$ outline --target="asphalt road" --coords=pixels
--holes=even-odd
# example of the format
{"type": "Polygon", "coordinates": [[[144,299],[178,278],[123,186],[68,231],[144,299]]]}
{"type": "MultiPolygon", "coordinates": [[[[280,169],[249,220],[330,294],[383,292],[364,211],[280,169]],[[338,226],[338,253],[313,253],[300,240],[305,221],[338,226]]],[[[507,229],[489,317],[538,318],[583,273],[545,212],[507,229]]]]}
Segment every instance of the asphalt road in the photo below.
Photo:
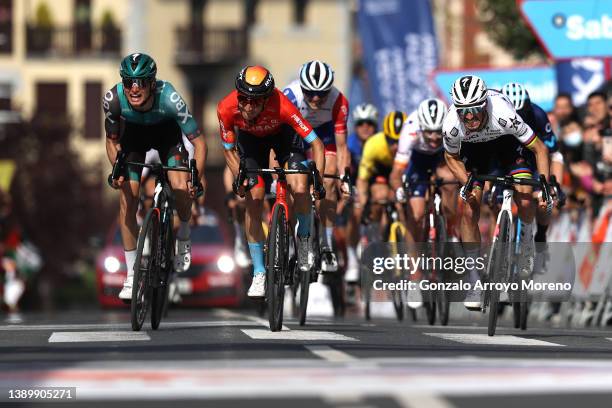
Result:
{"type": "MultiPolygon", "coordinates": [[[[325,318],[313,319],[303,328],[292,319],[285,319],[285,331],[269,333],[266,320],[249,311],[174,309],[156,332],[147,324],[141,332],[131,332],[128,312],[81,311],[50,314],[24,314],[20,323],[0,323],[0,406],[41,406],[32,402],[9,400],[9,390],[51,387],[75,387],[76,395],[66,406],[109,407],[269,407],[273,406],[310,407],[417,407],[436,408],[459,407],[608,407],[612,406],[612,330],[555,328],[542,324],[523,332],[510,328],[510,320],[503,320],[496,336],[487,337],[483,318],[477,314],[454,316],[449,327],[429,326],[423,323],[380,318],[367,322],[357,316],[336,321],[325,318]]],[[[63,403],[57,400],[53,406],[60,407],[63,403]]]]}

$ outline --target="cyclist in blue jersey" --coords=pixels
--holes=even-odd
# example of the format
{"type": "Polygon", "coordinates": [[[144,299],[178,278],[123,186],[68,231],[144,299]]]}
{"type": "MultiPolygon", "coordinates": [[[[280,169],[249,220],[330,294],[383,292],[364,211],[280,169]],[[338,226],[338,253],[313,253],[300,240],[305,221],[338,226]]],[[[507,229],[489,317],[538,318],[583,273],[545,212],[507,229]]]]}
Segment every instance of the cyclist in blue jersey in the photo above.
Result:
{"type": "MultiPolygon", "coordinates": [[[[120,73],[122,80],[105,93],[103,100],[103,109],[105,117],[106,145],[107,154],[111,163],[115,162],[118,152],[122,151],[127,154],[127,160],[144,162],[147,150],[154,149],[158,151],[161,161],[167,166],[188,166],[188,154],[182,139],[183,133],[194,146],[194,156],[199,174],[203,181],[206,152],[206,144],[199,128],[182,97],[169,82],[156,79],[157,65],[151,57],[142,53],[134,53],[125,57],[120,63],[120,73]]],[[[119,222],[125,253],[128,274],[119,297],[125,300],[131,299],[138,228],[136,217],[140,185],[141,169],[128,166],[127,173],[113,182],[113,187],[120,190],[120,211],[119,222]]],[[[196,187],[189,182],[189,174],[182,172],[169,172],[168,177],[175,194],[177,211],[180,221],[177,233],[176,251],[174,265],[176,272],[187,271],[191,262],[191,248],[189,223],[193,198],[196,193],[196,187]]]]}
{"type": "MultiPolygon", "coordinates": [[[[504,85],[501,91],[511,102],[520,116],[532,129],[548,148],[550,156],[550,174],[555,176],[559,182],[562,180],[563,174],[564,161],[563,156],[559,150],[558,140],[552,129],[552,126],[545,111],[539,106],[530,100],[529,94],[527,90],[522,84],[511,82],[504,85]]],[[[537,211],[536,216],[537,228],[535,236],[535,242],[546,242],[546,233],[551,216],[544,211],[537,211]]],[[[556,191],[556,186],[552,186],[557,199],[564,193],[561,191],[556,191]]],[[[544,248],[542,245],[536,248],[544,248]]]]}

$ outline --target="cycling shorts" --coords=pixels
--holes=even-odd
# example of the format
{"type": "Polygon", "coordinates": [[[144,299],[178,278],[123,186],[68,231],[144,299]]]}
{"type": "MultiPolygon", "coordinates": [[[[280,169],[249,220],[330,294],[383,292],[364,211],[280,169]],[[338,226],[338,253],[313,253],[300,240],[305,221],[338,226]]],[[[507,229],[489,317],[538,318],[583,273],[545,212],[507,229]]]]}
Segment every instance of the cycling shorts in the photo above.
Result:
{"type": "MultiPolygon", "coordinates": [[[[180,166],[188,167],[188,152],[183,143],[182,133],[181,129],[175,120],[169,120],[152,125],[146,125],[124,122],[124,127],[120,139],[120,143],[122,151],[127,152],[127,161],[144,162],[147,151],[154,149],[158,151],[159,157],[164,165],[175,167],[180,166]]],[[[128,175],[130,180],[137,181],[141,179],[142,167],[128,166],[128,175]]]]}
{"type": "MultiPolygon", "coordinates": [[[[237,145],[240,157],[244,159],[247,168],[270,168],[270,153],[273,149],[276,159],[282,167],[286,164],[289,169],[294,169],[307,170],[307,163],[302,145],[301,139],[293,130],[289,125],[282,125],[279,132],[277,134],[260,137],[255,136],[242,130],[238,130],[237,137],[237,145]]],[[[266,183],[263,177],[256,175],[249,175],[249,184],[255,188],[264,188],[266,183]]]]}
{"type": "MultiPolygon", "coordinates": [[[[442,151],[433,155],[429,154],[425,154],[418,151],[413,151],[410,158],[410,162],[405,174],[410,182],[425,181],[429,179],[431,174],[434,174],[437,168],[443,160],[443,155],[442,151]]],[[[410,184],[408,193],[413,197],[425,197],[428,187],[426,184],[410,184]]]]}

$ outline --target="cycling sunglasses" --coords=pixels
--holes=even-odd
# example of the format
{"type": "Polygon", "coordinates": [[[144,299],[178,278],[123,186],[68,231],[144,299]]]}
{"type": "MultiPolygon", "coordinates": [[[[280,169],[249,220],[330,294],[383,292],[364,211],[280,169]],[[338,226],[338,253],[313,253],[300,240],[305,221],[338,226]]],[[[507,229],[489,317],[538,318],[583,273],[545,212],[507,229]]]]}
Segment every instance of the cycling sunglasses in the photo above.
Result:
{"type": "Polygon", "coordinates": [[[306,90],[302,88],[303,93],[305,97],[310,99],[315,97],[316,96],[317,96],[322,99],[323,98],[324,98],[329,94],[330,90],[322,91],[312,91],[306,90]]]}
{"type": "Polygon", "coordinates": [[[365,124],[372,125],[370,126],[376,127],[377,124],[375,122],[367,120],[360,120],[355,122],[355,126],[357,127],[361,126],[365,124]]]}
{"type": "Polygon", "coordinates": [[[265,99],[264,97],[252,97],[248,96],[238,93],[237,97],[239,104],[243,105],[248,104],[255,105],[259,105],[264,103],[265,99]]]}
{"type": "Polygon", "coordinates": [[[124,87],[130,89],[135,83],[139,88],[143,88],[147,85],[153,81],[149,78],[123,78],[122,81],[124,87]]]}
{"type": "Polygon", "coordinates": [[[459,116],[463,119],[464,119],[467,114],[471,114],[475,116],[479,114],[485,110],[486,104],[481,104],[483,105],[478,106],[462,108],[456,108],[456,110],[459,116]]]}

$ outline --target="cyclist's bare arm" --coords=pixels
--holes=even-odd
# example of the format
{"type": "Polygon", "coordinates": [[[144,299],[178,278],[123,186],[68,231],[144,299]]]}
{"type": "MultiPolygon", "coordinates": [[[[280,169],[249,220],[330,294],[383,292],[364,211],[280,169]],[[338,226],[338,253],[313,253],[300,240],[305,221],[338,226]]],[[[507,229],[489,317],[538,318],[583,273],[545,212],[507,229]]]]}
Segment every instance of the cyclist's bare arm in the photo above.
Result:
{"type": "Polygon", "coordinates": [[[117,153],[120,149],[121,151],[120,146],[118,138],[116,139],[111,138],[107,137],[106,140],[106,149],[108,158],[111,164],[114,164],[117,156],[117,153]]]}
{"type": "Polygon", "coordinates": [[[339,171],[343,173],[345,168],[350,167],[350,162],[351,160],[346,139],[347,136],[346,133],[335,133],[335,137],[337,153],[337,168],[341,170],[339,171]]]}
{"type": "Polygon", "coordinates": [[[468,178],[467,171],[464,163],[460,159],[458,154],[451,154],[445,151],[444,155],[446,163],[456,179],[463,185],[467,183],[468,178]]]}
{"type": "Polygon", "coordinates": [[[325,160],[324,145],[321,139],[317,137],[311,144],[312,151],[313,155],[313,159],[318,170],[320,174],[324,174],[325,166],[325,160]]]}
{"type": "Polygon", "coordinates": [[[392,190],[395,191],[402,185],[402,176],[407,166],[407,164],[398,161],[394,161],[392,169],[389,180],[392,190]]]}
{"type": "Polygon", "coordinates": [[[237,149],[227,149],[229,150],[224,150],[224,154],[226,162],[227,165],[232,173],[234,178],[236,178],[238,174],[240,163],[240,158],[236,150],[237,149]]]}
{"type": "Polygon", "coordinates": [[[196,161],[196,166],[199,174],[201,178],[203,184],[205,184],[204,172],[205,170],[205,165],[207,157],[207,148],[204,137],[205,136],[201,135],[191,140],[194,147],[194,157],[196,161]]]}
{"type": "Polygon", "coordinates": [[[549,156],[549,152],[546,146],[539,138],[535,138],[533,142],[527,147],[534,152],[536,159],[537,169],[540,174],[545,176],[548,181],[549,177],[550,167],[549,156]]]}

